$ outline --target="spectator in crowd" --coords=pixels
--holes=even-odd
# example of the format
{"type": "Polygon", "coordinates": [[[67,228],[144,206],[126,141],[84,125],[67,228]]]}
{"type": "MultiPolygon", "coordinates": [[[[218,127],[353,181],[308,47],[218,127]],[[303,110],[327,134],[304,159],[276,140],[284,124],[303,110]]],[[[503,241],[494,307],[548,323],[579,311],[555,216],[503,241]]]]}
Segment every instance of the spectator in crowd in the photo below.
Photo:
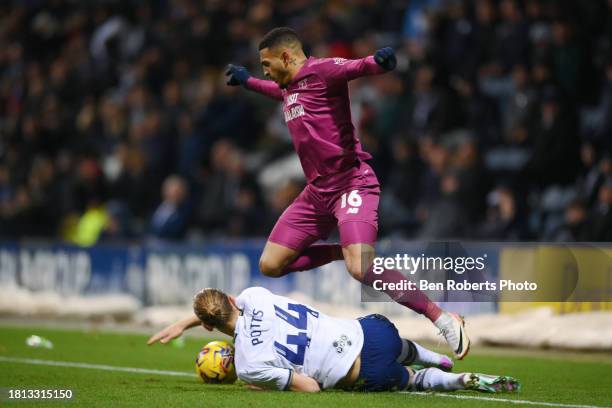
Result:
{"type": "Polygon", "coordinates": [[[207,230],[218,235],[229,234],[251,236],[255,231],[259,232],[259,223],[253,223],[248,221],[254,221],[260,204],[259,191],[255,182],[244,166],[244,154],[230,140],[222,139],[215,143],[211,151],[210,166],[211,171],[206,176],[206,180],[203,186],[202,199],[197,209],[198,224],[203,226],[207,230]]]}
{"type": "Polygon", "coordinates": [[[466,210],[461,205],[459,197],[460,183],[457,175],[449,172],[443,175],[440,181],[440,196],[431,209],[424,224],[419,237],[426,240],[437,239],[455,239],[465,235],[469,229],[469,223],[466,210]]]}
{"type": "Polygon", "coordinates": [[[595,123],[591,125],[591,134],[587,135],[599,144],[605,147],[608,151],[612,151],[612,54],[605,68],[604,86],[601,95],[600,101],[596,109],[596,118],[595,123]]]}
{"type": "Polygon", "coordinates": [[[125,242],[132,238],[133,238],[133,228],[130,221],[131,215],[125,205],[121,202],[112,200],[107,203],[106,207],[107,217],[105,225],[98,242],[106,242],[110,243],[117,242],[125,242]]]}
{"type": "Polygon", "coordinates": [[[600,187],[597,201],[589,223],[589,233],[588,237],[590,241],[597,242],[612,242],[612,178],[608,178],[602,186],[600,187]]]}
{"type": "Polygon", "coordinates": [[[385,183],[385,187],[381,193],[381,204],[379,210],[381,214],[379,227],[383,233],[406,235],[413,233],[418,224],[416,210],[420,192],[423,188],[420,184],[424,164],[419,156],[417,143],[406,140],[398,136],[393,143],[393,169],[385,183]]]}
{"type": "Polygon", "coordinates": [[[583,170],[577,180],[577,193],[580,199],[584,201],[590,207],[594,205],[600,187],[610,173],[610,169],[611,159],[609,154],[605,154],[600,158],[600,149],[590,142],[584,142],[581,147],[581,158],[583,170]]]}
{"type": "Polygon", "coordinates": [[[506,186],[499,186],[490,193],[487,198],[488,203],[488,207],[485,220],[479,229],[475,238],[498,241],[521,241],[529,238],[524,220],[521,216],[515,194],[511,189],[506,186]]]}
{"type": "Polygon", "coordinates": [[[224,85],[223,70],[229,60],[246,65],[256,74],[259,61],[251,43],[274,26],[291,25],[305,40],[305,47],[318,57],[361,57],[384,45],[395,45],[399,66],[393,75],[351,82],[352,112],[364,147],[370,152],[382,183],[381,210],[382,234],[430,238],[608,240],[610,157],[612,142],[612,2],[606,0],[572,1],[526,0],[412,0],[408,2],[343,1],[257,0],[250,2],[199,0],[73,2],[68,0],[48,2],[8,0],[0,4],[0,237],[10,239],[29,237],[66,240],[87,245],[98,241],[139,240],[149,235],[168,241],[198,237],[267,235],[269,221],[290,202],[301,179],[279,106],[224,85]],[[578,200],[556,207],[550,230],[530,221],[543,212],[543,198],[558,190],[578,200]]]}
{"type": "Polygon", "coordinates": [[[574,181],[580,169],[579,158],[579,149],[580,143],[575,120],[575,115],[562,105],[559,93],[553,88],[547,88],[543,93],[539,117],[531,131],[531,137],[533,141],[533,149],[530,159],[523,169],[525,179],[524,183],[532,183],[540,187],[556,183],[567,184],[574,181]]]}
{"type": "Polygon", "coordinates": [[[109,216],[104,205],[94,198],[88,204],[83,214],[76,220],[70,241],[75,244],[80,246],[87,247],[91,246],[97,243],[102,235],[107,225],[109,216]]]}
{"type": "Polygon", "coordinates": [[[170,175],[164,182],[162,186],[162,196],[163,200],[154,212],[151,219],[150,226],[150,235],[158,240],[172,241],[184,238],[187,229],[190,216],[188,198],[188,189],[184,180],[177,175],[170,175]]]}
{"type": "Polygon", "coordinates": [[[587,216],[587,208],[584,203],[578,200],[574,200],[567,207],[564,214],[564,223],[560,226],[550,235],[550,241],[561,242],[589,241],[590,240],[589,231],[588,232],[589,226],[587,216]]]}

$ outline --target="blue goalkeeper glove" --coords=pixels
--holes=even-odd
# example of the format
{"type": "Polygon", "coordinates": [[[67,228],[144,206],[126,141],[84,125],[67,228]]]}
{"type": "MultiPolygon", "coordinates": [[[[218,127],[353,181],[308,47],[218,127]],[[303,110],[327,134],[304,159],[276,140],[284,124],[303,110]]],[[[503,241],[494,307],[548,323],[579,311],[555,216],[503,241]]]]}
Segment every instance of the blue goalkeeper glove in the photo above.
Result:
{"type": "Polygon", "coordinates": [[[225,75],[230,77],[228,81],[227,80],[227,85],[236,86],[240,85],[245,86],[247,82],[251,75],[245,67],[229,64],[227,69],[225,75]]]}
{"type": "Polygon", "coordinates": [[[374,55],[375,62],[384,69],[388,71],[394,70],[397,64],[397,61],[394,50],[390,47],[385,47],[376,51],[374,55]]]}

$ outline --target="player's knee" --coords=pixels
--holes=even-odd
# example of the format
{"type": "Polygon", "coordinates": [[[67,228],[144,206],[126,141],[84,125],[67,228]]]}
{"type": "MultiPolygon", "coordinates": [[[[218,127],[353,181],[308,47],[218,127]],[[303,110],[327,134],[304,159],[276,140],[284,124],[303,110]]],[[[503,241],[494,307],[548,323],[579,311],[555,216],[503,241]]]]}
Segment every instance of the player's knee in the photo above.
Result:
{"type": "Polygon", "coordinates": [[[349,247],[343,248],[343,252],[348,272],[353,278],[367,285],[367,280],[369,280],[369,272],[374,256],[373,248],[361,245],[350,245],[349,247]]]}
{"type": "Polygon", "coordinates": [[[363,280],[365,272],[363,269],[360,261],[355,262],[353,261],[347,260],[346,263],[349,274],[355,279],[361,282],[363,280]]]}
{"type": "Polygon", "coordinates": [[[259,268],[261,273],[266,276],[271,277],[278,277],[282,276],[282,265],[278,262],[263,255],[259,261],[259,268]]]}

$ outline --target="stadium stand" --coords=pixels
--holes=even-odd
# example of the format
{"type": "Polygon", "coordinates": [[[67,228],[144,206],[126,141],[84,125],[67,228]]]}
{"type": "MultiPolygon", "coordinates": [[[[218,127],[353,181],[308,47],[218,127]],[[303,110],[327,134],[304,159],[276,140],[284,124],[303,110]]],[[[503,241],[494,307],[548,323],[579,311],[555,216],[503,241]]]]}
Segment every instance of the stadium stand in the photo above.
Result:
{"type": "Polygon", "coordinates": [[[386,8],[372,0],[323,2],[298,0],[268,1],[165,0],[154,2],[125,1],[8,1],[0,4],[0,237],[8,239],[31,237],[60,239],[85,246],[101,242],[198,240],[218,236],[266,236],[278,215],[300,190],[303,182],[278,105],[224,85],[223,66],[230,61],[247,65],[260,76],[256,42],[271,26],[288,25],[299,31],[312,55],[350,58],[370,54],[381,45],[394,45],[400,62],[396,73],[352,83],[353,118],[365,148],[375,156],[372,163],[382,182],[381,235],[425,239],[461,238],[491,240],[612,241],[612,1],[489,0],[457,1],[450,0],[388,1],[386,8]]]}

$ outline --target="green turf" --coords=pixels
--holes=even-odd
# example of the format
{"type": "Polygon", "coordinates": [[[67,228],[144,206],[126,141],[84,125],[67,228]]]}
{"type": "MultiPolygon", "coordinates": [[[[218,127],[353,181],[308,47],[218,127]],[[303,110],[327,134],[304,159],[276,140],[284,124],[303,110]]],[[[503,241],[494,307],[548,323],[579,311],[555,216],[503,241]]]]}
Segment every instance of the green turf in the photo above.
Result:
{"type": "MultiPolygon", "coordinates": [[[[238,384],[230,386],[204,385],[196,378],[134,373],[101,371],[92,369],[40,366],[0,361],[0,387],[39,388],[69,388],[74,390],[75,398],[71,403],[41,402],[32,404],[18,403],[10,405],[21,406],[67,405],[72,406],[120,406],[211,407],[230,406],[253,407],[337,407],[446,406],[460,407],[469,406],[514,406],[507,403],[467,400],[394,393],[365,394],[332,391],[314,395],[274,392],[257,392],[248,390],[238,384]]],[[[515,376],[523,382],[523,390],[517,395],[504,394],[499,397],[554,403],[612,406],[612,360],[609,356],[568,353],[525,352],[488,349],[480,350],[476,347],[465,361],[457,363],[456,371],[472,371],[515,376]]],[[[187,338],[184,347],[158,346],[149,347],[145,346],[146,335],[22,327],[0,327],[0,356],[28,358],[164,370],[192,372],[195,355],[205,340],[197,338],[187,338]],[[53,350],[30,348],[25,345],[25,338],[33,333],[49,338],[56,344],[53,350]]],[[[498,396],[462,391],[461,395],[478,396],[498,396]]]]}

